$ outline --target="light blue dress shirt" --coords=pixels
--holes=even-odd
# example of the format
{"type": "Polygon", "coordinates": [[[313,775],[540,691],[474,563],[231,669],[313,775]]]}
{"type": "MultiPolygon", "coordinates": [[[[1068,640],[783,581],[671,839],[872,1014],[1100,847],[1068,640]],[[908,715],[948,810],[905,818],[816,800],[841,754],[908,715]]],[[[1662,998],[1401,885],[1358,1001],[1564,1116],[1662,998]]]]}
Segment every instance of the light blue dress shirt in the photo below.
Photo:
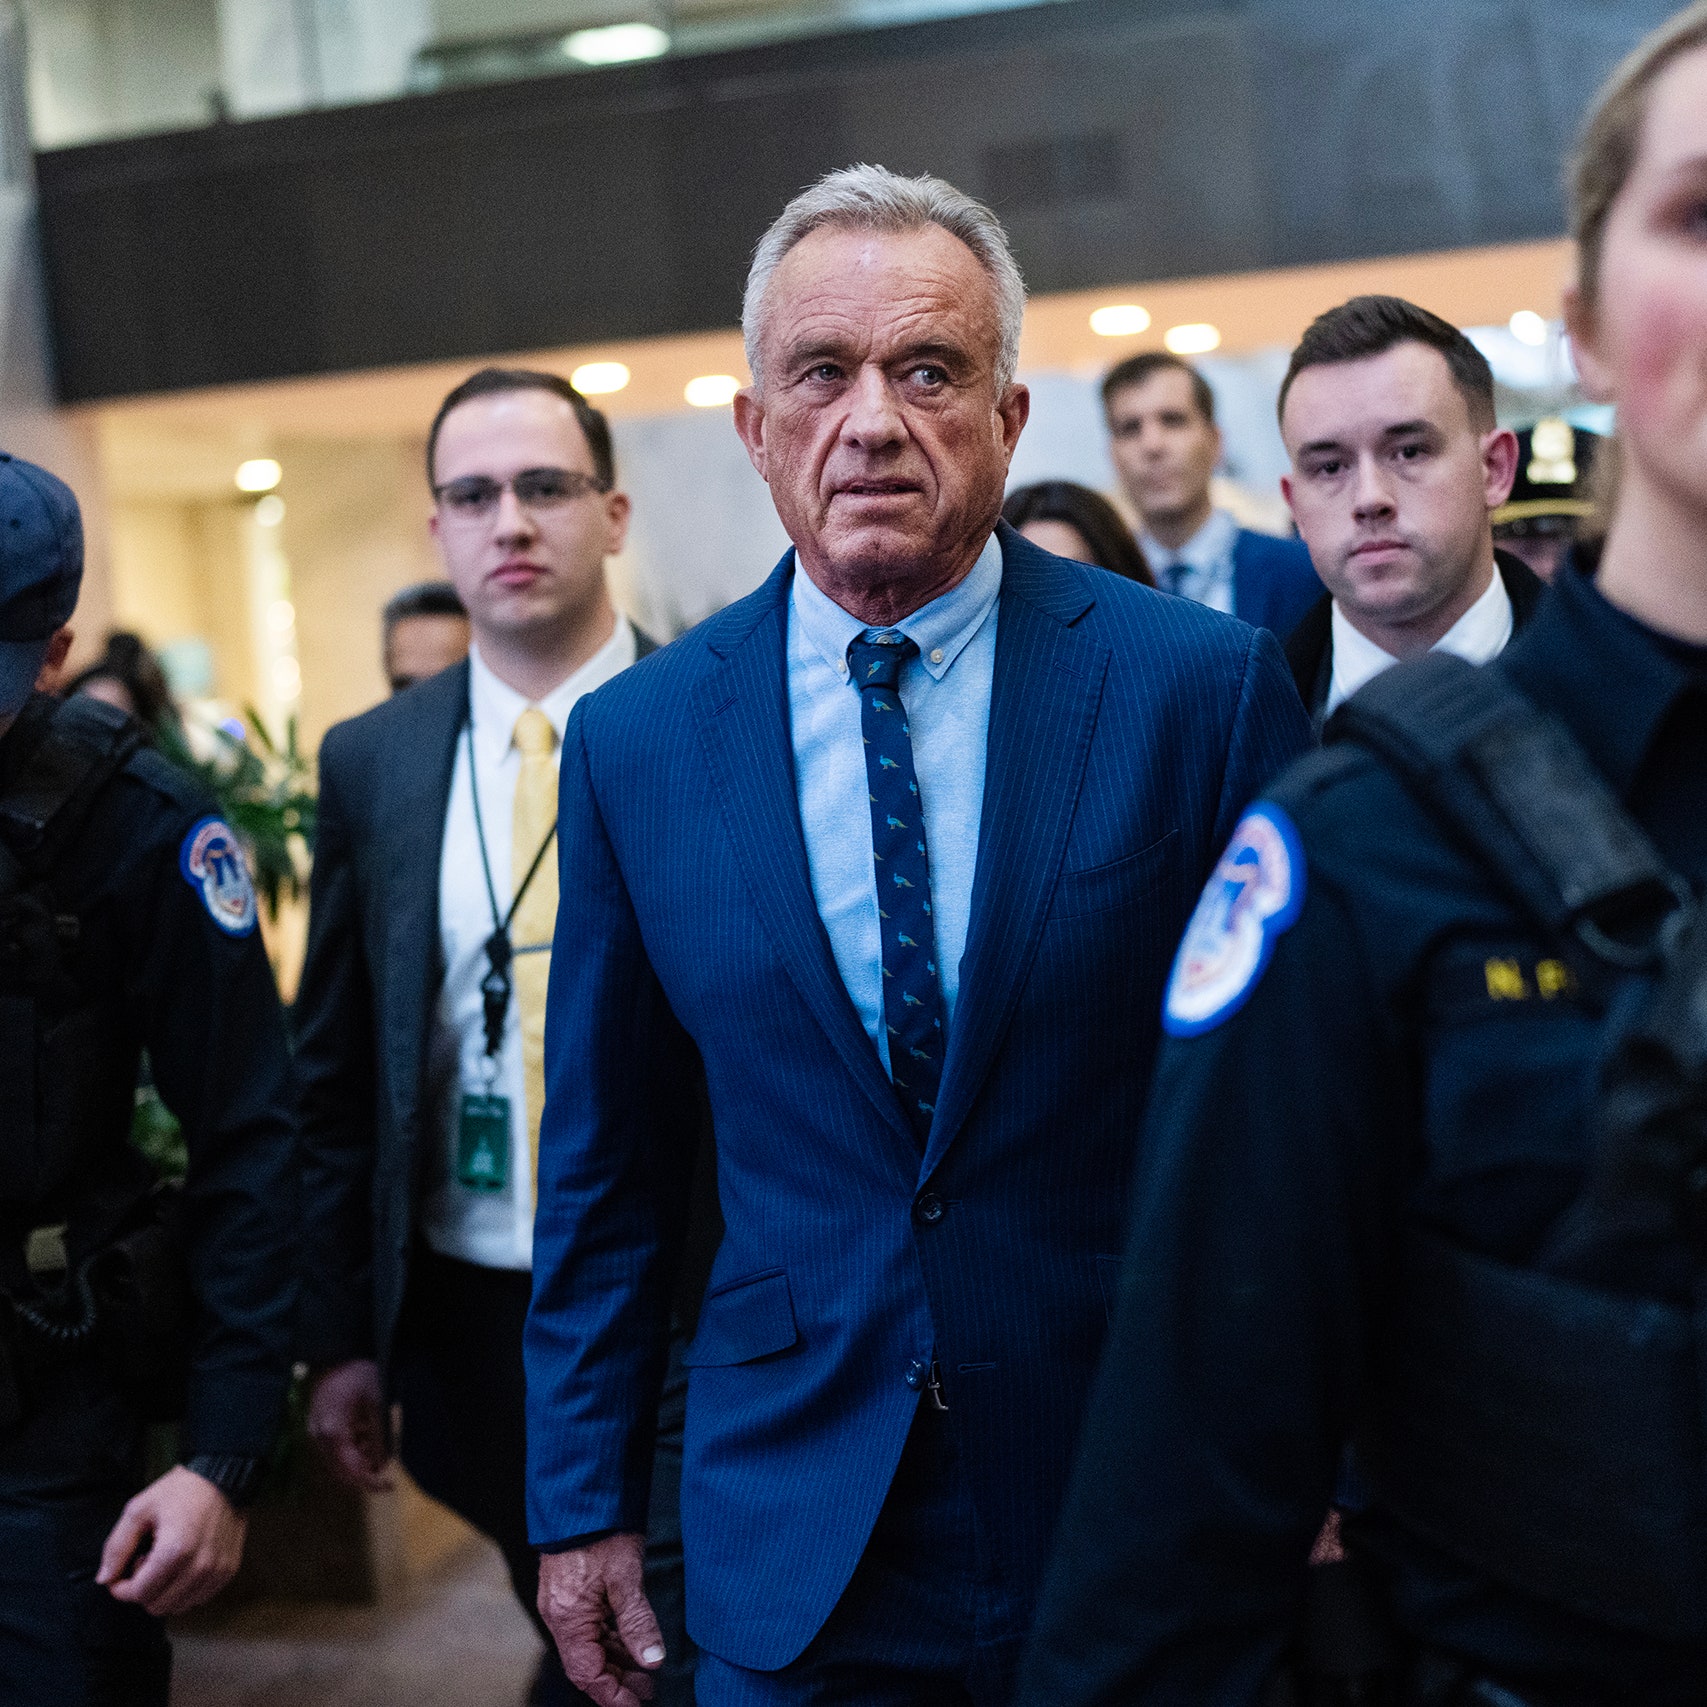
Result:
{"type": "MultiPolygon", "coordinates": [[[[797,565],[790,595],[787,642],[789,703],[799,809],[813,894],[842,980],[887,1072],[889,1060],[882,1005],[881,939],[859,692],[849,678],[845,650],[868,626],[829,599],[797,565]]],[[[993,535],[965,580],[895,626],[917,644],[920,655],[904,665],[899,690],[907,713],[925,824],[937,952],[946,1022],[952,1028],[969,920],[982,810],[1002,565],[1000,545],[993,535]]]]}
{"type": "Polygon", "coordinates": [[[1235,552],[1240,528],[1230,513],[1217,509],[1194,535],[1174,552],[1146,532],[1139,538],[1142,550],[1159,587],[1227,614],[1233,614],[1235,597],[1235,552]]]}

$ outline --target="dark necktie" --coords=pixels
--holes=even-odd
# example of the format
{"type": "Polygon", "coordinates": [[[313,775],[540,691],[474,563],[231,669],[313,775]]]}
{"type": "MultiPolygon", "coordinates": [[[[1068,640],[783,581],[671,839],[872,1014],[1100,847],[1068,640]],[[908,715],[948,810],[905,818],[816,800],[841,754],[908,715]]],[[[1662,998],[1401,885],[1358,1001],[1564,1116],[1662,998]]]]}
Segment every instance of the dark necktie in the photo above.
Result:
{"type": "Polygon", "coordinates": [[[847,648],[851,678],[860,690],[862,729],[869,789],[882,950],[883,1008],[893,1082],[922,1147],[928,1136],[940,1082],[946,1034],[937,965],[925,829],[907,717],[897,689],[902,664],[918,653],[916,644],[896,630],[867,631],[847,648]]]}
{"type": "Polygon", "coordinates": [[[1176,595],[1181,594],[1182,585],[1189,568],[1182,560],[1176,559],[1161,564],[1153,569],[1158,586],[1163,590],[1176,595]]]}

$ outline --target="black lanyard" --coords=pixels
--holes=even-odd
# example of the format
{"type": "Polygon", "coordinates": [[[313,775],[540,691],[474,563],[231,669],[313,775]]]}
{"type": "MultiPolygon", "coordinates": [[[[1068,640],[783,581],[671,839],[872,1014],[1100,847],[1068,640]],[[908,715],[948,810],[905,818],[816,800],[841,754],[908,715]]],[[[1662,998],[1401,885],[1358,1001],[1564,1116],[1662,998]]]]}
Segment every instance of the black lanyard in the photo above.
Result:
{"type": "Polygon", "coordinates": [[[488,1060],[495,1060],[501,1051],[506,1019],[513,986],[511,965],[515,951],[509,933],[514,916],[556,835],[555,825],[549,830],[514,895],[508,912],[500,916],[491,872],[480,805],[473,734],[472,709],[464,723],[477,840],[494,929],[484,945],[489,965],[480,985],[483,999],[485,1050],[488,1060]]]}

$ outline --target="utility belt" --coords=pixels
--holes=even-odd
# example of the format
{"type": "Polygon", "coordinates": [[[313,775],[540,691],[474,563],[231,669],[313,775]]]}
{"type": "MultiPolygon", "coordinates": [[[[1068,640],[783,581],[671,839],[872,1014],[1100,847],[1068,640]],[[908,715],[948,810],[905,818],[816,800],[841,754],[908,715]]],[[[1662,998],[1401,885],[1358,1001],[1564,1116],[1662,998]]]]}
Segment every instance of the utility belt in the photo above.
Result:
{"type": "Polygon", "coordinates": [[[134,1205],[115,1228],[83,1255],[65,1223],[28,1228],[0,1244],[0,1430],[14,1428],[33,1414],[40,1378],[67,1362],[100,1361],[145,1422],[171,1421],[183,1414],[195,1315],[181,1226],[181,1191],[163,1183],[134,1205]]]}

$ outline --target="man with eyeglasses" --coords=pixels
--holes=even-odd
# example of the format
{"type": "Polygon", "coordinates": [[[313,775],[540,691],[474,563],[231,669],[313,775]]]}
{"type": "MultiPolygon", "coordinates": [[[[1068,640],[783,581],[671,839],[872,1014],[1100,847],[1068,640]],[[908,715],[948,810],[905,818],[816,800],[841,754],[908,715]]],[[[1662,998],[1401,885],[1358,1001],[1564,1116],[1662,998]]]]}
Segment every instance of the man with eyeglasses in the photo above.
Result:
{"type": "MultiPolygon", "coordinates": [[[[546,373],[486,368],[452,391],[438,410],[426,444],[434,540],[472,628],[468,659],[329,732],[320,750],[320,814],[308,954],[298,1003],[305,1225],[301,1355],[315,1372],[308,1427],[345,1481],[369,1491],[389,1486],[391,1404],[401,1406],[400,1460],[416,1481],[502,1548],[518,1597],[536,1623],[537,1559],[525,1535],[522,1328],[529,1299],[546,985],[560,876],[555,841],[558,747],[574,702],[656,648],[611,604],[604,564],[624,543],[630,500],[616,488],[608,422],[564,380],[546,373]]],[[[691,1653],[681,1629],[680,1541],[675,1509],[683,1384],[673,1360],[660,1421],[648,1582],[664,1594],[682,1663],[660,1682],[659,1700],[691,1701],[691,1653]]],[[[530,1700],[579,1701],[549,1641],[530,1700]]],[[[691,1278],[676,1304],[678,1328],[693,1306],[691,1278]]]]}

